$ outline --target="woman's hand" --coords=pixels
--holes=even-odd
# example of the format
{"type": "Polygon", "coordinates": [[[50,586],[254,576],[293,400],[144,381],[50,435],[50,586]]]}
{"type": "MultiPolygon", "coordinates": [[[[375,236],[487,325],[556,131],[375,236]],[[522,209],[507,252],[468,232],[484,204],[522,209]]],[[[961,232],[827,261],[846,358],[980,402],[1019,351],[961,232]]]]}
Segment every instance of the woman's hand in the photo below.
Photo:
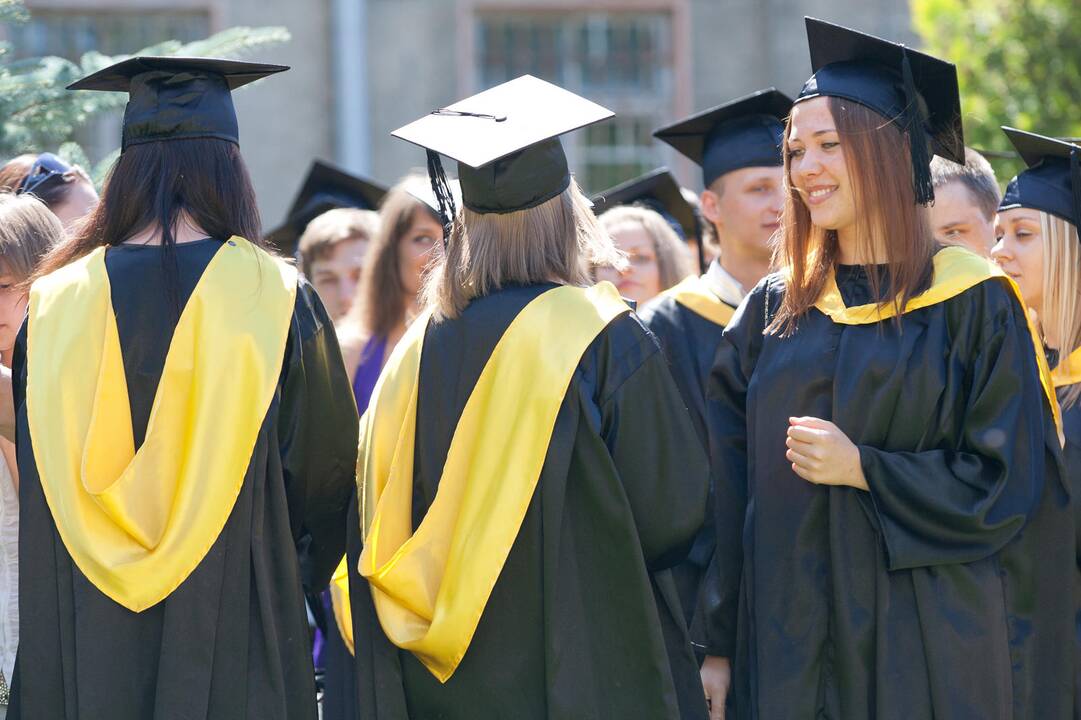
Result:
{"type": "Polygon", "coordinates": [[[710,712],[709,720],[725,720],[725,703],[731,681],[731,668],[729,659],[715,656],[706,656],[700,670],[701,678],[710,712]]]}
{"type": "Polygon", "coordinates": [[[810,482],[823,485],[849,486],[864,490],[869,489],[863,473],[857,446],[832,422],[812,417],[789,417],[790,425],[787,432],[787,448],[786,457],[792,464],[793,471],[801,477],[810,482]]]}

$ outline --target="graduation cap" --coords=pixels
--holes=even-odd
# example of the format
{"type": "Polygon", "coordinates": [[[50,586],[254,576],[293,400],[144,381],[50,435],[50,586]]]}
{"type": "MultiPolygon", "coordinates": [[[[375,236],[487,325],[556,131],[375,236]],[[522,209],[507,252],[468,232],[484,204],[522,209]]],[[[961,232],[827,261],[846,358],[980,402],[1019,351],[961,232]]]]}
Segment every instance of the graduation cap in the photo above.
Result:
{"type": "Polygon", "coordinates": [[[315,160],[312,165],[282,224],[267,235],[267,240],[279,248],[286,249],[294,247],[307,226],[314,218],[329,210],[339,208],[353,208],[376,210],[388,190],[385,186],[368,179],[354,175],[323,161],[315,160]]]}
{"type": "Polygon", "coordinates": [[[122,151],[132,145],[156,141],[195,138],[218,138],[238,144],[238,125],[231,94],[232,90],[266,76],[288,70],[288,66],[245,62],[212,58],[138,56],[122,61],[85,77],[68,86],[68,90],[90,90],[128,92],[130,97],[124,113],[122,137],[122,151]]]}
{"type": "Polygon", "coordinates": [[[784,124],[792,105],[792,99],[771,87],[725,103],[655,131],[653,135],[671,146],[702,168],[704,185],[708,187],[719,177],[731,171],[747,167],[779,166],[783,164],[782,147],[784,124]]]}
{"type": "Polygon", "coordinates": [[[597,194],[593,199],[595,214],[599,215],[608,210],[618,206],[631,205],[643,206],[655,211],[663,217],[684,240],[698,236],[697,218],[694,207],[684,198],[679,185],[668,169],[662,167],[597,194]]]}
{"type": "Polygon", "coordinates": [[[807,17],[805,21],[813,74],[803,87],[795,102],[821,96],[839,97],[868,107],[892,122],[909,135],[916,201],[925,205],[933,202],[934,196],[929,166],[932,153],[964,165],[964,145],[956,67],[950,63],[895,43],[844,27],[807,17]]]}
{"type": "Polygon", "coordinates": [[[1081,146],[1068,142],[1009,127],[1001,127],[1028,167],[1009,182],[999,207],[1002,210],[1018,207],[1030,207],[1059,217],[1081,229],[1081,146]]]}
{"type": "MultiPolygon", "coordinates": [[[[421,202],[433,213],[436,218],[440,218],[440,210],[437,197],[429,180],[425,177],[417,175],[412,175],[400,183],[399,187],[415,199],[421,202]]],[[[455,205],[460,205],[462,201],[459,181],[455,179],[447,179],[447,185],[455,205]]]]}
{"type": "Polygon", "coordinates": [[[558,136],[614,116],[613,112],[564,89],[529,75],[525,75],[431,113],[393,132],[394,136],[422,147],[427,151],[429,175],[440,206],[444,224],[449,225],[454,213],[454,207],[438,155],[445,155],[457,161],[464,206],[475,212],[504,214],[535,207],[557,196],[570,185],[570,171],[558,136]]]}

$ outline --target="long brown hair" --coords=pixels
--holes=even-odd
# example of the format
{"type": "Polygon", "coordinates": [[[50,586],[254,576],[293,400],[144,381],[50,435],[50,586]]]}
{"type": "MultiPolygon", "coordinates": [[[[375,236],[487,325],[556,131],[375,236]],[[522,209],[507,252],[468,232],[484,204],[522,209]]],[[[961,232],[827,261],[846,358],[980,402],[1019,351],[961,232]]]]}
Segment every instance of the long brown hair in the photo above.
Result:
{"type": "MultiPolygon", "coordinates": [[[[881,115],[859,104],[831,96],[827,99],[843,151],[855,207],[858,239],[862,256],[872,258],[876,247],[885,249],[888,271],[883,278],[870,263],[866,266],[873,296],[883,298],[882,307],[893,301],[899,313],[910,298],[928,288],[932,275],[932,261],[935,246],[926,210],[916,204],[907,135],[881,115]]],[[[836,232],[813,225],[808,209],[791,182],[788,142],[791,118],[784,136],[785,201],[778,241],[774,251],[774,265],[783,272],[785,279],[784,299],[766,332],[789,335],[795,332],[798,321],[817,301],[838,260],[839,250],[836,232]]]]}
{"type": "Polygon", "coordinates": [[[428,212],[438,223],[438,217],[432,209],[405,190],[420,177],[426,183],[426,176],[407,176],[387,193],[380,207],[378,229],[370,243],[353,307],[342,323],[341,332],[345,335],[354,332],[365,338],[386,337],[404,320],[409,305],[402,279],[399,249],[403,240],[413,225],[418,212],[428,212]]]}

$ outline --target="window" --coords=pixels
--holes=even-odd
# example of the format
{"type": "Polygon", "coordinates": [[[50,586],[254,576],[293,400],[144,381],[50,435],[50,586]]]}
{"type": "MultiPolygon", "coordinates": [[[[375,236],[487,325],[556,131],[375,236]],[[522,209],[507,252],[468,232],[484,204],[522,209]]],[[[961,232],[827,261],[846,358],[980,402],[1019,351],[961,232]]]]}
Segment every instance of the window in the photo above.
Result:
{"type": "Polygon", "coordinates": [[[563,141],[585,191],[595,193],[664,163],[660,148],[652,141],[651,131],[665,122],[675,101],[672,14],[665,11],[552,12],[534,11],[502,11],[493,9],[478,12],[475,16],[474,53],[478,91],[528,73],[559,85],[612,109],[618,117],[569,136],[563,141]]]}

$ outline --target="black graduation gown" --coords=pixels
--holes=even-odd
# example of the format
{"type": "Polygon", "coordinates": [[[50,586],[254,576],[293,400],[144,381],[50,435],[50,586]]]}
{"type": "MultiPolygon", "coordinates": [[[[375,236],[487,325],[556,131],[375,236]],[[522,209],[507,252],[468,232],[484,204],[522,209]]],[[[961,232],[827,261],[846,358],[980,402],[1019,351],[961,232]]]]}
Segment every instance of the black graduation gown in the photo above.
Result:
{"type": "MultiPolygon", "coordinates": [[[[708,435],[705,424],[705,407],[706,385],[724,327],[714,323],[667,296],[661,296],[644,307],[640,314],[643,324],[656,336],[667,359],[672,375],[689,410],[703,445],[708,447],[708,435]]],[[[713,553],[716,535],[710,510],[706,522],[698,534],[686,561],[672,569],[686,623],[690,624],[698,601],[699,588],[713,553]]]]}
{"type": "MultiPolygon", "coordinates": [[[[317,717],[309,632],[303,602],[302,583],[314,589],[326,584],[345,546],[344,524],[354,480],[358,421],[347,378],[331,321],[311,287],[300,282],[279,385],[258,436],[249,469],[234,508],[220,536],[190,576],[162,602],[140,613],[131,612],[104,595],[78,571],[58,534],[42,491],[28,435],[25,402],[25,324],[16,349],[14,369],[20,496],[20,644],[11,717],[32,720],[303,720],[317,717]]],[[[140,445],[177,317],[162,290],[160,247],[122,247],[108,249],[106,260],[129,393],[135,442],[140,445]]],[[[185,303],[221,241],[205,240],[177,246],[180,297],[185,303]]]]}
{"type": "MultiPolygon", "coordinates": [[[[1074,497],[1081,498],[1081,404],[1075,404],[1071,407],[1063,411],[1062,415],[1065,444],[1063,455],[1066,472],[1074,497]]],[[[1076,558],[1077,562],[1074,575],[1076,617],[1075,673],[1075,698],[1074,717],[1081,720],[1081,502],[1075,501],[1076,558]]],[[[1058,389],[1059,402],[1064,402],[1066,393],[1070,386],[1065,386],[1058,389]]]]}
{"type": "MultiPolygon", "coordinates": [[[[718,541],[714,564],[718,580],[703,590],[706,642],[712,655],[734,657],[733,696],[736,718],[786,719],[933,718],[937,719],[1064,718],[1070,711],[1072,650],[1060,640],[1072,631],[1072,601],[1062,589],[1064,545],[1073,533],[1067,496],[1058,474],[1057,442],[1022,310],[1002,283],[989,280],[943,302],[877,325],[842,326],[813,308],[790,338],[762,334],[783,298],[783,280],[777,275],[766,278],[747,298],[724,333],[710,385],[718,541]],[[796,476],[784,455],[789,416],[814,416],[834,421],[858,446],[870,490],[816,486],[796,476]]],[[[836,279],[847,306],[873,301],[863,269],[842,266],[836,279]]]]}
{"type": "MultiPolygon", "coordinates": [[[[369,585],[353,572],[351,589],[358,672],[358,694],[363,720],[482,720],[500,718],[561,720],[703,718],[706,712],[694,658],[682,622],[675,639],[663,628],[649,573],[682,561],[703,519],[708,467],[691,421],[656,344],[634,316],[626,314],[612,321],[585,351],[560,408],[537,489],[463,661],[448,682],[442,686],[414,656],[389,644],[375,615],[369,585]],[[676,691],[697,684],[696,692],[676,691]]],[[[456,424],[476,381],[501,335],[526,304],[552,285],[507,288],[472,302],[460,317],[428,327],[421,363],[414,475],[414,528],[432,502],[456,424]]],[[[355,568],[361,545],[356,521],[351,521],[350,565],[355,568]]]]}

